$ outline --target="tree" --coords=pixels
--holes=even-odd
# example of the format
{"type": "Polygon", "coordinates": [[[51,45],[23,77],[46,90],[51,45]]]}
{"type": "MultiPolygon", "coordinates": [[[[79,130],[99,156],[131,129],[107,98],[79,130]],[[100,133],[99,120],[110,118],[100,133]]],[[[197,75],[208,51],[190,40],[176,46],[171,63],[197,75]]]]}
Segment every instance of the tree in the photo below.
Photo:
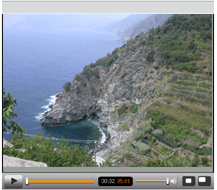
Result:
{"type": "Polygon", "coordinates": [[[63,87],[66,93],[70,91],[71,83],[70,82],[66,82],[64,86],[63,87]]]}
{"type": "Polygon", "coordinates": [[[202,159],[202,163],[205,167],[206,166],[208,165],[209,159],[207,157],[203,157],[202,159]]]}
{"type": "Polygon", "coordinates": [[[14,113],[13,105],[14,107],[16,103],[16,99],[12,97],[12,96],[9,92],[7,96],[5,96],[5,90],[3,87],[3,132],[4,132],[11,129],[13,130],[12,132],[13,136],[15,132],[18,133],[22,133],[27,131],[23,128],[18,124],[17,124],[13,121],[13,117],[17,117],[17,114],[14,113]]]}
{"type": "Polygon", "coordinates": [[[198,154],[195,154],[194,159],[192,161],[192,167],[196,167],[200,164],[200,160],[198,154]]]}

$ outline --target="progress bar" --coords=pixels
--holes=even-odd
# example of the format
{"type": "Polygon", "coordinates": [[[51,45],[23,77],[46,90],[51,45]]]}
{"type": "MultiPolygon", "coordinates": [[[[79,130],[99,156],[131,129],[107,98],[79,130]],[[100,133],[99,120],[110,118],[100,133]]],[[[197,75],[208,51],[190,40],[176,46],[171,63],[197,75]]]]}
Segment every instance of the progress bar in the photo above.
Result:
{"type": "Polygon", "coordinates": [[[52,184],[56,183],[61,184],[76,183],[85,184],[92,184],[94,183],[94,179],[30,179],[26,178],[26,185],[33,184],[52,184]]]}

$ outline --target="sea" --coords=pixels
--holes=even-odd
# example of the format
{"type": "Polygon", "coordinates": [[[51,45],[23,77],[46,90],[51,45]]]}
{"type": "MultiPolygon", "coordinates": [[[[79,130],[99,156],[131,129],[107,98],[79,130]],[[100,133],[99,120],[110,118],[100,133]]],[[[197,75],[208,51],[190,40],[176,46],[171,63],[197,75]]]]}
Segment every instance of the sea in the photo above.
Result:
{"type": "MultiPolygon", "coordinates": [[[[115,33],[97,30],[77,29],[69,31],[44,31],[22,30],[17,30],[3,29],[3,84],[6,94],[11,93],[12,97],[17,100],[17,105],[14,106],[14,112],[18,115],[12,119],[22,127],[26,129],[26,134],[35,135],[41,131],[44,137],[48,135],[60,142],[62,136],[69,141],[72,140],[96,140],[102,144],[105,142],[106,138],[102,130],[94,121],[86,120],[65,126],[57,127],[48,127],[41,125],[40,119],[45,111],[49,111],[49,105],[54,104],[56,99],[56,95],[62,92],[65,82],[72,82],[75,75],[80,73],[85,66],[107,55],[108,51],[110,54],[114,49],[123,45],[123,42],[117,42],[118,38],[115,33]]],[[[8,130],[7,132],[3,132],[3,138],[10,142],[12,135],[12,131],[8,130]]],[[[84,141],[74,143],[82,146],[86,145],[84,141]]]]}

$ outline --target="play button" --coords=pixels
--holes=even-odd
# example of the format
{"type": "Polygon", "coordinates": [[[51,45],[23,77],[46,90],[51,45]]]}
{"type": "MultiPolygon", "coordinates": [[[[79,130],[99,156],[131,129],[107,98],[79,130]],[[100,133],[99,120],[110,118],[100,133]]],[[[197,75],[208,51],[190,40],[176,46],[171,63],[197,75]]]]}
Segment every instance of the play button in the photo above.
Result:
{"type": "Polygon", "coordinates": [[[16,181],[17,183],[17,180],[13,178],[11,178],[11,185],[15,183],[16,181]]]}
{"type": "Polygon", "coordinates": [[[22,188],[23,181],[23,177],[20,175],[5,175],[5,188],[22,188]]]}

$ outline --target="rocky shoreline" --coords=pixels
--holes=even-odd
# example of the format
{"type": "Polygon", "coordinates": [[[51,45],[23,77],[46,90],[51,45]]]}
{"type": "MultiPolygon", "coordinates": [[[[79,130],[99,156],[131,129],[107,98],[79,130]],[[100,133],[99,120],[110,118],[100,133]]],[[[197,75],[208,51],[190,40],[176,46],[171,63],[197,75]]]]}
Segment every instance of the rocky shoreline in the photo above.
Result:
{"type": "MultiPolygon", "coordinates": [[[[112,145],[110,135],[107,129],[108,129],[107,125],[103,123],[102,123],[98,120],[93,120],[96,124],[97,125],[99,126],[105,135],[106,141],[101,144],[102,143],[98,143],[98,145],[96,149],[96,151],[95,149],[97,155],[101,155],[102,156],[104,152],[109,150],[112,145]]],[[[54,104],[52,104],[48,107],[52,110],[48,111],[47,111],[43,114],[41,119],[39,120],[41,121],[48,115],[49,115],[50,111],[51,113],[54,107],[54,104]]],[[[51,126],[55,127],[59,127],[66,124],[59,125],[60,124],[55,125],[55,124],[51,126]]],[[[72,122],[74,121],[70,122],[66,123],[67,126],[68,125],[74,123],[72,122]]],[[[80,121],[89,119],[90,118],[87,118],[79,120],[80,121]]],[[[59,97],[61,93],[59,94],[57,94],[56,97],[57,98],[59,97]]]]}

